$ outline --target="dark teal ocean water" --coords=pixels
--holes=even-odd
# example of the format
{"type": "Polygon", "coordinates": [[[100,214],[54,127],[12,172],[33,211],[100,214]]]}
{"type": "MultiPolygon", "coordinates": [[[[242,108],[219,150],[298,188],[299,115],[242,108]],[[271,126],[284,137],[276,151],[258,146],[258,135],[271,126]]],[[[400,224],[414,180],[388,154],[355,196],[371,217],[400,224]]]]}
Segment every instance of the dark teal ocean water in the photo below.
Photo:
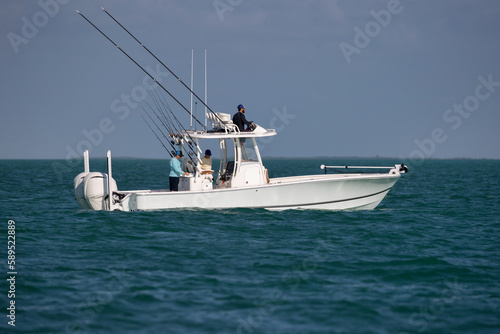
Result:
{"type": "MultiPolygon", "coordinates": [[[[64,161],[4,161],[0,162],[1,257],[0,332],[5,333],[500,333],[500,161],[476,160],[428,160],[401,178],[379,207],[372,211],[355,212],[236,210],[182,210],[155,212],[88,212],[80,209],[73,195],[73,178],[83,169],[82,165],[72,166],[64,161]],[[13,287],[8,280],[8,220],[15,220],[15,283],[13,287]],[[11,301],[15,301],[15,327],[9,325],[8,310],[11,301]],[[14,287],[15,297],[8,297],[14,287]]],[[[167,188],[168,162],[164,160],[115,160],[113,174],[121,190],[167,188]]],[[[319,164],[353,163],[344,159],[316,160],[267,160],[271,177],[320,173],[319,164]]],[[[353,160],[357,164],[394,165],[398,160],[353,160]]],[[[91,160],[91,170],[105,171],[105,160],[91,160]]]]}

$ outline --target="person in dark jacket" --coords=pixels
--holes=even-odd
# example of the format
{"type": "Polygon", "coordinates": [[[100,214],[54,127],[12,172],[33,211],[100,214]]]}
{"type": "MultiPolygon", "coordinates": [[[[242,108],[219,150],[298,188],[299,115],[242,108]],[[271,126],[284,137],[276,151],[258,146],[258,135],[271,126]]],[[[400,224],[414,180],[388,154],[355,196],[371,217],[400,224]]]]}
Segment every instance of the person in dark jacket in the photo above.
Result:
{"type": "Polygon", "coordinates": [[[232,119],[233,123],[237,125],[240,131],[245,131],[244,126],[247,125],[247,130],[251,130],[255,127],[254,123],[247,121],[245,115],[244,116],[245,110],[245,106],[241,104],[236,108],[238,108],[238,112],[234,115],[232,119]]]}

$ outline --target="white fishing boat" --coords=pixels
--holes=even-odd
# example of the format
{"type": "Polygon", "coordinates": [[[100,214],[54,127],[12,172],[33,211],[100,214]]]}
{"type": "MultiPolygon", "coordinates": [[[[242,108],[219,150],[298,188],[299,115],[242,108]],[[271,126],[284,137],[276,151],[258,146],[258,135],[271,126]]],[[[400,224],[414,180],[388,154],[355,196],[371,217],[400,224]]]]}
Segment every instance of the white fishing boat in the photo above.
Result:
{"type": "Polygon", "coordinates": [[[183,169],[188,170],[192,166],[192,172],[188,175],[180,176],[179,191],[159,190],[139,190],[119,191],[116,182],[112,177],[111,154],[108,150],[108,173],[90,172],[88,152],[84,153],[85,171],[77,176],[74,181],[76,199],[83,209],[135,211],[187,208],[219,209],[226,208],[262,208],[275,210],[294,209],[355,210],[368,210],[376,207],[406,170],[403,164],[391,167],[357,166],[319,166],[325,171],[330,168],[344,169],[355,168],[388,168],[388,173],[359,173],[325,174],[270,178],[260,155],[256,139],[277,135],[273,129],[265,129],[257,125],[255,130],[240,132],[228,118],[228,114],[218,114],[220,119],[212,118],[213,131],[186,131],[183,138],[178,139],[179,144],[183,141],[192,141],[197,152],[194,167],[187,158],[183,158],[183,169]],[[218,140],[220,148],[220,163],[218,172],[205,171],[201,169],[201,155],[200,140],[218,140]]]}
{"type": "Polygon", "coordinates": [[[367,210],[375,208],[383,199],[401,176],[407,169],[403,164],[390,167],[364,166],[320,166],[324,174],[270,178],[259,151],[256,139],[278,135],[274,129],[265,129],[257,124],[248,131],[243,131],[233,123],[229,114],[215,112],[206,105],[206,85],[205,88],[205,100],[201,99],[177,76],[104,9],[102,9],[144,48],[186,88],[205,106],[205,117],[211,124],[211,129],[204,125],[179,101],[157,80],[126,53],[82,14],[77,12],[103,35],[153,80],[158,86],[178,103],[203,128],[199,130],[186,130],[179,121],[163,97],[156,93],[151,93],[156,109],[149,105],[150,111],[144,110],[150,121],[144,119],[169,154],[173,156],[168,147],[175,151],[183,151],[182,169],[190,174],[179,176],[179,191],[161,190],[118,190],[117,184],[112,175],[111,151],[108,151],[107,173],[90,172],[88,150],[84,154],[84,171],[74,178],[75,198],[83,209],[133,211],[199,208],[207,209],[242,208],[263,208],[273,210],[298,209],[347,210],[367,210]],[[220,164],[217,171],[202,169],[200,140],[218,141],[220,149],[220,164]],[[349,169],[387,169],[387,172],[367,173],[358,172],[344,173],[349,169]],[[327,169],[343,169],[343,173],[327,174],[327,169]]]}

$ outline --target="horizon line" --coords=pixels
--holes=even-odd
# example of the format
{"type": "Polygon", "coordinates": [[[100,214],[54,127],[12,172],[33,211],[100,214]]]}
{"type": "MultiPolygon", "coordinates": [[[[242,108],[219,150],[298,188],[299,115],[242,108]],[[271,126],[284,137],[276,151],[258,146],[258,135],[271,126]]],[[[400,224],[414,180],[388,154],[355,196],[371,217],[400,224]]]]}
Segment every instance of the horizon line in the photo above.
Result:
{"type": "MultiPolygon", "coordinates": [[[[406,157],[397,157],[373,156],[369,157],[363,156],[323,156],[301,157],[273,156],[263,156],[262,159],[278,159],[282,160],[289,159],[287,160],[298,159],[305,159],[309,160],[316,159],[376,159],[385,160],[389,159],[400,160],[409,160],[412,158],[406,157]]],[[[500,158],[488,158],[484,157],[480,158],[462,157],[451,157],[447,158],[431,157],[427,157],[422,160],[500,160],[500,158]]],[[[117,156],[112,159],[117,159],[124,160],[128,159],[133,160],[168,160],[172,158],[168,157],[163,158],[153,157],[144,157],[122,156],[117,156]]],[[[0,158],[0,161],[11,160],[68,160],[64,158],[0,158]]],[[[90,158],[91,160],[100,159],[104,159],[108,158],[104,155],[90,158]]],[[[83,160],[83,157],[79,158],[73,158],[69,160],[83,160]]],[[[213,158],[217,160],[219,159],[213,158]]]]}

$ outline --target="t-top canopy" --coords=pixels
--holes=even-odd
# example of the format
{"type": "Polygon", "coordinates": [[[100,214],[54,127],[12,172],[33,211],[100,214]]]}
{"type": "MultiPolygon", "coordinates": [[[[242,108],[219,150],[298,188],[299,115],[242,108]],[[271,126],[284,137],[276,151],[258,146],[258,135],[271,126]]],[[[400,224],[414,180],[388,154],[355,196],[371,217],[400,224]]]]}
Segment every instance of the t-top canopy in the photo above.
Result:
{"type": "Polygon", "coordinates": [[[230,132],[220,131],[194,131],[190,130],[185,133],[190,135],[189,136],[193,138],[206,139],[236,138],[249,138],[268,137],[278,135],[274,129],[265,129],[256,124],[255,130],[251,131],[243,131],[239,132],[235,131],[230,132]]]}

